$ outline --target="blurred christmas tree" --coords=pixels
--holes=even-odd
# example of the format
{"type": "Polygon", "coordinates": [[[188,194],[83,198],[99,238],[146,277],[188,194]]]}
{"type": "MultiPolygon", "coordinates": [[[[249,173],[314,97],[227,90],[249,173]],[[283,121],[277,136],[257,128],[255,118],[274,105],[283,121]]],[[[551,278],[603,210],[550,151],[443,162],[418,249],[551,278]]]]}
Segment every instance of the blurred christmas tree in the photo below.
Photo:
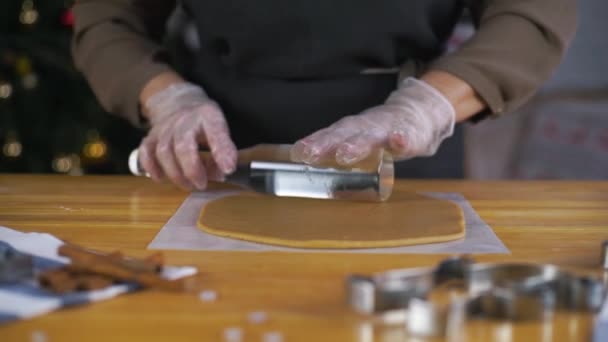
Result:
{"type": "Polygon", "coordinates": [[[52,172],[76,175],[84,173],[128,173],[127,160],[129,152],[136,147],[143,133],[130,127],[126,122],[107,114],[100,107],[82,76],[74,68],[70,53],[70,43],[73,20],[71,8],[73,1],[57,0],[3,0],[0,6],[0,172],[52,172]]]}

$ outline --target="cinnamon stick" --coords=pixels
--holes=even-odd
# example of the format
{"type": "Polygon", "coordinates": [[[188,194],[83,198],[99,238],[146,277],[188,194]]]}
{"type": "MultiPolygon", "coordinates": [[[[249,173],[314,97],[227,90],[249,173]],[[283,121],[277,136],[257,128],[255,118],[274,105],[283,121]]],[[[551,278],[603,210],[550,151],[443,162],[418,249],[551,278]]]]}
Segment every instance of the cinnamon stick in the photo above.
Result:
{"type": "Polygon", "coordinates": [[[71,259],[72,267],[78,268],[98,274],[107,276],[118,280],[135,282],[143,286],[157,288],[172,291],[186,291],[191,284],[187,281],[183,280],[171,281],[161,278],[158,273],[160,270],[158,262],[159,257],[155,257],[150,261],[146,261],[130,258],[119,258],[109,257],[108,255],[69,244],[64,244],[58,249],[59,255],[65,256],[71,259]]]}
{"type": "Polygon", "coordinates": [[[77,285],[76,281],[65,268],[58,268],[41,273],[38,277],[39,282],[42,287],[54,292],[59,293],[65,293],[70,292],[76,290],[77,285]]]}

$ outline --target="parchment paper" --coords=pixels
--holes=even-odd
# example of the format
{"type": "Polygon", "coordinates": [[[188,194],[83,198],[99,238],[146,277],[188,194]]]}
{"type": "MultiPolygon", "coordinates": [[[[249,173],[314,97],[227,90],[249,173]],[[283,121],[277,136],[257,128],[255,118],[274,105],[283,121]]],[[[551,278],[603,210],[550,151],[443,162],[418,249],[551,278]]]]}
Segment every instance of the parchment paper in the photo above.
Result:
{"type": "MultiPolygon", "coordinates": [[[[304,249],[283,247],[256,243],[221,237],[206,233],[197,227],[197,222],[201,209],[208,201],[235,193],[231,191],[211,192],[192,193],[182,204],[149,245],[148,249],[197,250],[216,251],[245,251],[262,252],[266,251],[332,253],[376,253],[399,254],[409,253],[426,254],[506,254],[510,253],[488,225],[482,220],[469,203],[460,193],[420,193],[431,197],[453,201],[462,208],[465,219],[465,238],[448,242],[400,247],[361,249],[304,249]]],[[[404,220],[404,229],[406,229],[406,220],[404,220]]]]}

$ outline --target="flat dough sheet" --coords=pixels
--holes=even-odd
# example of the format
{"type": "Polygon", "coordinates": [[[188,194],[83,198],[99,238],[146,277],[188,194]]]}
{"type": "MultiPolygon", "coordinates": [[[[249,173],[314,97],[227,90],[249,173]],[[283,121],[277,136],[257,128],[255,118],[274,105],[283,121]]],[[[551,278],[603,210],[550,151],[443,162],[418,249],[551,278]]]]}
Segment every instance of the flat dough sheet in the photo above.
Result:
{"type": "Polygon", "coordinates": [[[225,237],[275,245],[302,248],[364,248],[391,247],[449,241],[464,237],[464,220],[461,208],[450,201],[441,200],[414,193],[395,192],[387,202],[377,203],[322,200],[276,197],[252,193],[243,193],[214,200],[203,206],[197,225],[205,232],[225,237]]]}

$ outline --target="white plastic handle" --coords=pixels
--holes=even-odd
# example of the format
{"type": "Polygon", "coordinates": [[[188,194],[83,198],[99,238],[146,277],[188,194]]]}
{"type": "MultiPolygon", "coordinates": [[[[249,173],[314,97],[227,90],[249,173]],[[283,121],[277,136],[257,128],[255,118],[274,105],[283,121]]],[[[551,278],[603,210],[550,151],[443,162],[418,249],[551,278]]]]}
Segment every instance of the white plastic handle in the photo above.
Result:
{"type": "Polygon", "coordinates": [[[128,159],[128,163],[129,169],[132,174],[136,176],[144,176],[149,177],[149,174],[143,170],[139,163],[139,154],[138,149],[134,149],[130,154],[129,158],[128,159]]]}

